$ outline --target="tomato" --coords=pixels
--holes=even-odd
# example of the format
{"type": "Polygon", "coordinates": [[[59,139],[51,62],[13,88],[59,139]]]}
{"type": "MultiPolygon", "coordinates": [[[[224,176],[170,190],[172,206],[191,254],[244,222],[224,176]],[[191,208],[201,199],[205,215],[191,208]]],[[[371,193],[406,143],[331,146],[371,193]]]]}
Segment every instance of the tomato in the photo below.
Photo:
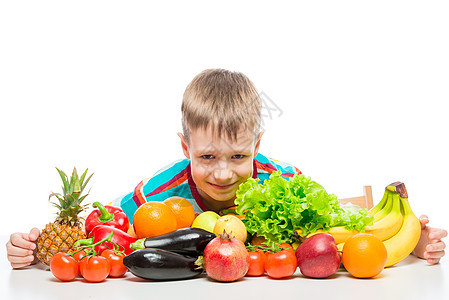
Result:
{"type": "Polygon", "coordinates": [[[288,277],[294,274],[296,270],[297,266],[297,260],[295,255],[289,250],[283,250],[273,253],[267,253],[267,256],[265,264],[265,270],[270,277],[275,278],[283,278],[288,277]]]}
{"type": "Polygon", "coordinates": [[[246,274],[246,276],[262,276],[265,272],[265,266],[266,256],[264,252],[249,252],[249,259],[250,263],[249,264],[249,268],[246,274]]]}
{"type": "Polygon", "coordinates": [[[293,248],[290,244],[286,243],[282,243],[281,242],[280,247],[282,250],[286,250],[292,252],[292,254],[296,256],[295,250],[293,248]]]}
{"type": "Polygon", "coordinates": [[[101,256],[93,256],[89,257],[85,257],[81,259],[80,266],[80,270],[81,274],[87,281],[92,282],[100,282],[104,280],[109,274],[110,270],[110,266],[109,262],[105,257],[101,256]]]}
{"type": "Polygon", "coordinates": [[[127,271],[127,268],[124,266],[123,261],[125,254],[116,254],[113,250],[109,249],[105,250],[100,255],[104,257],[109,261],[110,265],[110,271],[109,276],[112,277],[120,277],[124,275],[127,271]]]}
{"type": "Polygon", "coordinates": [[[74,258],[67,254],[62,252],[59,252],[53,256],[50,262],[50,269],[53,275],[57,278],[62,281],[70,281],[74,279],[78,275],[79,271],[79,264],[74,258]]]}
{"type": "Polygon", "coordinates": [[[74,254],[73,257],[73,258],[79,262],[80,262],[82,258],[86,255],[86,251],[85,250],[81,250],[83,251],[80,251],[74,254]]]}

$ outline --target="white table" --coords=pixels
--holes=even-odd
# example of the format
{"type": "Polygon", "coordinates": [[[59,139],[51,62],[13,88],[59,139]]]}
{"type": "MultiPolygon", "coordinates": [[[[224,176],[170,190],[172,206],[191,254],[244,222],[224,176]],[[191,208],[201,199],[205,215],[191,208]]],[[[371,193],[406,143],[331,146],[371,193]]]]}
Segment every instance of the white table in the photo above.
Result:
{"type": "Polygon", "coordinates": [[[101,283],[93,284],[78,278],[72,282],[61,282],[54,277],[47,266],[39,264],[18,270],[12,270],[6,258],[6,251],[4,246],[7,240],[7,236],[0,236],[1,247],[0,278],[0,299],[43,299],[47,300],[76,299],[177,299],[181,300],[190,299],[226,299],[230,300],[241,299],[269,299],[273,300],[302,299],[358,299],[362,300],[375,299],[417,299],[421,300],[434,299],[449,299],[449,259],[445,258],[439,265],[430,266],[424,261],[411,255],[398,265],[384,270],[380,275],[372,279],[354,279],[343,268],[330,278],[321,280],[304,278],[298,270],[291,278],[282,280],[274,280],[267,277],[245,278],[237,282],[229,283],[222,283],[216,282],[203,275],[198,278],[188,280],[165,282],[158,282],[146,281],[136,277],[128,272],[124,278],[108,279],[101,283]]]}

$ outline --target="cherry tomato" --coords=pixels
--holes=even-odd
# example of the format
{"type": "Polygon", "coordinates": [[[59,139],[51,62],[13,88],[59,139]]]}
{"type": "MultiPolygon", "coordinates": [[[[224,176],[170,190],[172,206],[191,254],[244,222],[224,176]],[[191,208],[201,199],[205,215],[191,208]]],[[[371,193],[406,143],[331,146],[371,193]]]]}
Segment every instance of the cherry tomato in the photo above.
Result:
{"type": "Polygon", "coordinates": [[[289,250],[282,250],[275,253],[267,253],[267,256],[265,264],[265,270],[270,277],[275,278],[283,278],[288,277],[294,274],[296,270],[297,266],[297,260],[295,255],[289,250]]]}
{"type": "Polygon", "coordinates": [[[110,270],[110,266],[109,262],[105,257],[101,256],[93,256],[89,257],[87,256],[81,259],[80,266],[80,270],[81,274],[87,281],[92,282],[100,282],[104,280],[109,274],[110,270]]]}
{"type": "Polygon", "coordinates": [[[50,269],[53,275],[57,278],[62,281],[70,281],[74,279],[78,275],[79,271],[79,264],[74,258],[67,254],[62,252],[59,252],[53,256],[50,262],[50,269]]]}
{"type": "Polygon", "coordinates": [[[116,254],[113,250],[109,249],[105,250],[100,254],[104,257],[109,261],[110,265],[110,271],[109,276],[112,277],[120,277],[124,275],[127,271],[127,269],[124,265],[123,262],[124,254],[116,254]]]}
{"type": "Polygon", "coordinates": [[[290,244],[286,243],[282,243],[281,242],[280,247],[282,250],[286,250],[292,252],[292,254],[296,256],[295,250],[293,248],[290,244]]]}
{"type": "Polygon", "coordinates": [[[80,262],[82,258],[86,255],[86,251],[85,250],[81,250],[83,251],[80,251],[74,254],[73,257],[73,258],[79,262],[80,262]]]}
{"type": "Polygon", "coordinates": [[[249,260],[250,258],[249,268],[246,274],[246,276],[262,276],[265,272],[265,266],[266,256],[264,252],[249,252],[249,260]]]}

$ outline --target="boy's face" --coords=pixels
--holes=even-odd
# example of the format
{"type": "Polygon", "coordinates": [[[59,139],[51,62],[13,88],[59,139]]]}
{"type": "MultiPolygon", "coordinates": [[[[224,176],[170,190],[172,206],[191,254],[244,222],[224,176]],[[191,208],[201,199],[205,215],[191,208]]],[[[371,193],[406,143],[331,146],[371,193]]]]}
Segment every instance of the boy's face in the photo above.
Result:
{"type": "Polygon", "coordinates": [[[237,136],[237,140],[232,142],[226,137],[213,134],[212,129],[198,129],[190,132],[190,139],[188,144],[182,134],[178,133],[181,139],[182,146],[185,156],[191,160],[191,173],[200,195],[206,204],[216,204],[216,202],[229,202],[229,206],[233,205],[237,189],[241,183],[246,181],[253,174],[253,159],[257,154],[262,134],[261,132],[255,142],[253,133],[247,130],[241,130],[237,136]]]}

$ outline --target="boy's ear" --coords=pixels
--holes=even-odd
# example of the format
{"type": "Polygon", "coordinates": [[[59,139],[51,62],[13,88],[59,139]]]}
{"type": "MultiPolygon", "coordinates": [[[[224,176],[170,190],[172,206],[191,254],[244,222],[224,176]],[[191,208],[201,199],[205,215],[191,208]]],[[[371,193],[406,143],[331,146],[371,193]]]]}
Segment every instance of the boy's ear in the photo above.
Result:
{"type": "Polygon", "coordinates": [[[186,157],[186,158],[190,159],[190,155],[187,143],[186,142],[185,138],[182,133],[178,133],[178,137],[179,136],[181,140],[181,144],[183,152],[186,157]]]}
{"type": "Polygon", "coordinates": [[[257,138],[256,145],[255,143],[254,158],[258,153],[261,140],[262,137],[264,132],[260,132],[257,138]]]}

